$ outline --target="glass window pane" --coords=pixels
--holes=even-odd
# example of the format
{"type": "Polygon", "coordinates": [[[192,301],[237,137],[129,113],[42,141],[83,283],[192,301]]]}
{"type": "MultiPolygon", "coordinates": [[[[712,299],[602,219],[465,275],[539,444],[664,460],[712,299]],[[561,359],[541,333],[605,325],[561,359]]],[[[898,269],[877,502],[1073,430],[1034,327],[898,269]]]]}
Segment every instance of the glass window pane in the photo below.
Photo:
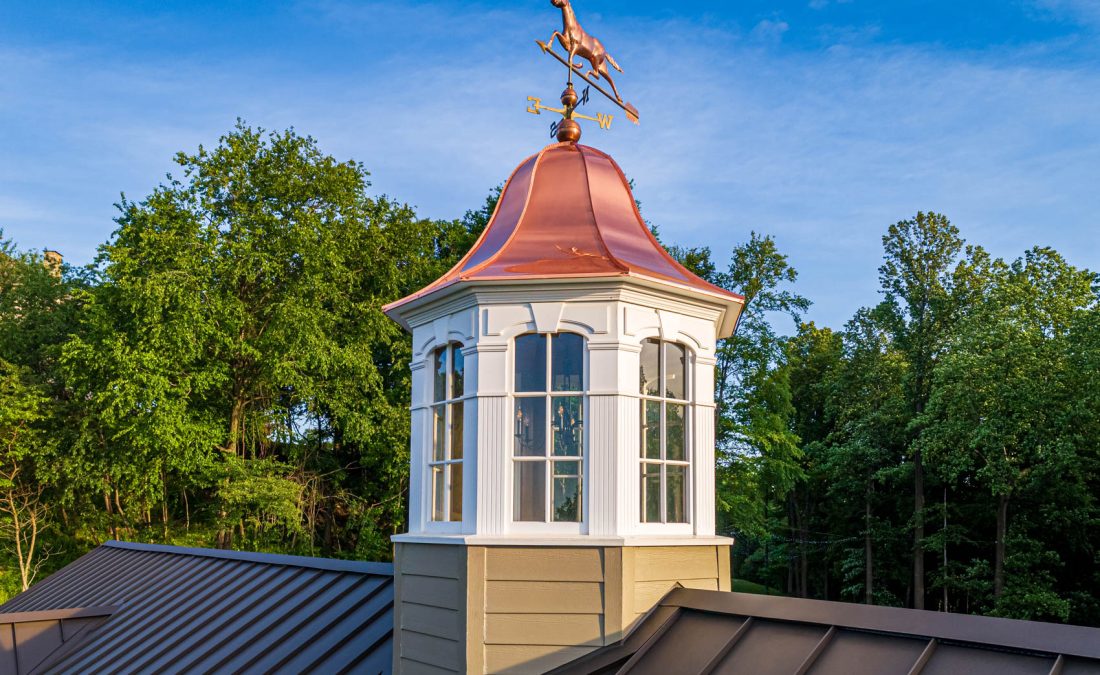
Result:
{"type": "Polygon", "coordinates": [[[440,405],[432,407],[433,425],[433,461],[442,461],[447,458],[445,456],[446,446],[446,435],[445,406],[440,405]]]}
{"type": "Polygon", "coordinates": [[[686,400],[686,349],[681,345],[665,342],[664,347],[665,365],[666,370],[665,377],[665,397],[686,400]]]}
{"type": "Polygon", "coordinates": [[[581,462],[577,461],[560,461],[553,462],[554,474],[555,477],[579,477],[581,469],[581,462]]]}
{"type": "Polygon", "coordinates": [[[642,400],[641,405],[642,409],[641,414],[642,420],[641,457],[651,459],[660,459],[661,452],[660,445],[661,432],[660,421],[661,402],[657,401],[650,401],[642,400]]]}
{"type": "Polygon", "coordinates": [[[686,471],[687,467],[682,465],[666,465],[666,522],[675,523],[687,523],[687,507],[686,500],[687,494],[686,471]]]}
{"type": "Polygon", "coordinates": [[[542,461],[516,461],[514,476],[513,517],[514,521],[531,521],[542,522],[546,520],[545,514],[546,462],[542,461]]]}
{"type": "Polygon", "coordinates": [[[463,436],[464,406],[463,402],[450,404],[451,412],[450,459],[463,459],[463,436]]]}
{"type": "Polygon", "coordinates": [[[447,374],[446,357],[446,348],[439,348],[434,353],[434,401],[441,401],[446,399],[446,378],[447,374]]]}
{"type": "Polygon", "coordinates": [[[642,464],[641,483],[641,516],[643,522],[661,522],[661,514],[660,475],[661,464],[642,464]]]}
{"type": "Polygon", "coordinates": [[[444,465],[432,466],[432,487],[433,499],[432,520],[437,521],[441,521],[445,520],[445,503],[444,499],[445,493],[445,469],[444,465]]]}
{"type": "Polygon", "coordinates": [[[578,456],[582,455],[583,441],[583,411],[582,398],[578,396],[556,397],[552,398],[553,455],[578,456]]]}
{"type": "Polygon", "coordinates": [[[685,406],[680,404],[666,403],[666,460],[679,461],[685,461],[686,436],[685,406]]]}
{"type": "Polygon", "coordinates": [[[537,334],[526,334],[515,338],[515,362],[514,366],[515,382],[515,392],[546,392],[546,375],[547,361],[545,336],[537,334]]]}
{"type": "Polygon", "coordinates": [[[553,483],[553,521],[558,522],[580,522],[582,510],[581,497],[581,477],[555,477],[553,483]]]}
{"type": "Polygon", "coordinates": [[[563,333],[552,336],[551,362],[552,370],[552,391],[581,391],[583,387],[583,339],[580,335],[567,333],[563,333]]]}
{"type": "Polygon", "coordinates": [[[454,344],[451,348],[452,369],[451,398],[461,398],[464,394],[464,356],[462,353],[462,345],[458,344],[454,344]]]}
{"type": "Polygon", "coordinates": [[[519,456],[546,456],[545,444],[546,438],[546,400],[540,396],[536,398],[516,398],[515,403],[514,434],[514,455],[519,456]]]}
{"type": "Polygon", "coordinates": [[[650,339],[643,342],[640,357],[640,390],[643,395],[660,396],[659,377],[659,341],[650,339]]]}
{"type": "Polygon", "coordinates": [[[450,521],[458,522],[462,520],[463,472],[462,474],[463,464],[460,462],[448,465],[450,473],[450,484],[451,488],[450,499],[450,521]]]}

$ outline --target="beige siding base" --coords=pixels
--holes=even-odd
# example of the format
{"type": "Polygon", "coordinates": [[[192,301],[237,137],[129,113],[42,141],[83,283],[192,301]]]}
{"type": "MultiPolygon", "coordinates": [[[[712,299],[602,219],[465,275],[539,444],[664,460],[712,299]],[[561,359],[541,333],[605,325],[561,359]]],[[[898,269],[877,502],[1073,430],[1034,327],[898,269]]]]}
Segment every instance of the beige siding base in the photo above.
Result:
{"type": "Polygon", "coordinates": [[[618,547],[582,547],[462,546],[404,543],[398,545],[395,651],[395,668],[400,672],[540,673],[577,658],[598,647],[618,641],[675,585],[711,590],[729,590],[729,545],[618,547]]]}

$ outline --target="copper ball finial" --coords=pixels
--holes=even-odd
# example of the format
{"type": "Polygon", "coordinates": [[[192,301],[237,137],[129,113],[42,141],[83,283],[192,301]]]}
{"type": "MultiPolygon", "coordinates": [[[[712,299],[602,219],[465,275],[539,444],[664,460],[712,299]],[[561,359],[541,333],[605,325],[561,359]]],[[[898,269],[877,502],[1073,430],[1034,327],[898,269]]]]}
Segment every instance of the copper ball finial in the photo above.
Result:
{"type": "Polygon", "coordinates": [[[573,119],[562,119],[558,126],[556,137],[559,142],[566,142],[575,143],[579,141],[581,136],[581,129],[579,124],[573,119]]]}
{"type": "Polygon", "coordinates": [[[577,94],[571,83],[569,83],[561,95],[561,103],[568,108],[572,108],[575,107],[579,99],[577,94]]]}

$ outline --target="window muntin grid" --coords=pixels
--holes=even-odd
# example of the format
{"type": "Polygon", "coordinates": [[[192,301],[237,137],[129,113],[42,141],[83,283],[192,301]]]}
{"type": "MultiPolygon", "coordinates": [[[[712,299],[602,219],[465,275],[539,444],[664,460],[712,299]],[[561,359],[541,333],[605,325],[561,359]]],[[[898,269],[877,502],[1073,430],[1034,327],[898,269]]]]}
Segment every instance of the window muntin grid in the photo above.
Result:
{"type": "Polygon", "coordinates": [[[640,520],[644,523],[690,523],[690,423],[691,417],[690,354],[682,344],[656,339],[648,339],[643,342],[640,357],[640,520]]]}
{"type": "Polygon", "coordinates": [[[584,417],[585,413],[584,338],[574,333],[536,334],[519,335],[514,341],[513,478],[513,520],[517,522],[580,523],[583,519],[583,466],[585,451],[584,417]]]}
{"type": "Polygon", "coordinates": [[[451,343],[435,350],[432,356],[433,402],[430,408],[431,420],[431,449],[428,463],[432,506],[431,511],[431,520],[437,522],[462,522],[464,440],[463,436],[464,408],[464,359],[461,343],[451,343]]]}

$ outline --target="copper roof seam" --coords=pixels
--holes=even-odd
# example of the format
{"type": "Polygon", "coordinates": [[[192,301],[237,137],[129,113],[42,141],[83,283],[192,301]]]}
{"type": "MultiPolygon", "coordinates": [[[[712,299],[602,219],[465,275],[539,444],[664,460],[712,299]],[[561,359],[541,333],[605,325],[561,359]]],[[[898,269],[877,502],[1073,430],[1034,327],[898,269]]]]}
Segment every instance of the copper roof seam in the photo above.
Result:
{"type": "Polygon", "coordinates": [[[587,193],[588,209],[591,214],[597,239],[604,250],[605,254],[610,262],[625,273],[629,273],[631,268],[618,259],[612,252],[605,240],[601,231],[600,224],[595,212],[595,207],[593,199],[593,187],[591,181],[586,151],[581,150],[579,145],[578,150],[581,156],[582,166],[585,176],[585,183],[588,187],[587,193]]]}
{"type": "MultiPolygon", "coordinates": [[[[292,616],[313,601],[320,595],[335,586],[346,575],[335,573],[328,573],[333,577],[312,593],[302,598],[299,602],[277,614],[273,612],[264,617],[267,621],[260,630],[267,631],[269,627],[279,626],[287,621],[288,617],[292,616]]],[[[229,662],[240,656],[240,652],[228,654],[205,671],[206,675],[223,672],[221,669],[229,662]]],[[[226,641],[232,639],[239,636],[227,636],[226,641]]],[[[257,628],[259,624],[254,624],[252,628],[257,628]]]]}
{"type": "MultiPolygon", "coordinates": [[[[271,658],[281,646],[290,645],[292,654],[316,638],[316,631],[306,639],[303,628],[312,623],[317,616],[321,615],[333,606],[335,600],[329,600],[322,603],[320,607],[291,625],[282,623],[272,639],[274,646],[271,650],[262,653],[264,657],[271,658]],[[292,635],[296,635],[295,639],[288,639],[292,635]]],[[[254,668],[254,660],[261,655],[253,655],[246,658],[233,672],[238,675],[253,672],[254,668]]],[[[358,586],[366,581],[367,577],[362,577],[351,582],[349,586],[340,590],[340,597],[351,592],[358,586]]],[[[244,656],[245,652],[238,652],[235,656],[239,659],[244,656]]],[[[310,602],[321,599],[319,594],[310,599],[310,602]]],[[[275,673],[275,669],[267,669],[267,673],[275,673]]],[[[351,575],[342,575],[342,581],[351,575]]]]}
{"type": "MultiPolygon", "coordinates": [[[[252,602],[241,604],[237,611],[224,614],[221,621],[204,625],[204,631],[187,635],[189,639],[202,638],[202,650],[196,648],[178,657],[172,662],[172,666],[182,672],[195,663],[199,663],[209,658],[229,639],[228,637],[216,642],[203,636],[210,635],[217,635],[224,629],[265,603],[275,603],[283,596],[273,593],[258,594],[252,602]]],[[[317,576],[316,571],[305,568],[283,567],[275,570],[275,578],[271,581],[279,581],[279,590],[284,594],[292,595],[300,588],[308,583],[309,579],[298,579],[308,575],[317,576]],[[289,579],[279,580],[278,575],[289,574],[289,579]],[[295,581],[301,582],[294,586],[295,581]]],[[[182,646],[182,640],[177,640],[175,644],[157,654],[154,659],[159,659],[182,646]]],[[[234,636],[231,632],[226,636],[234,636]]]]}
{"type": "MultiPolygon", "coordinates": [[[[525,217],[534,191],[535,183],[543,157],[547,150],[557,146],[551,145],[545,147],[534,155],[535,159],[532,169],[527,192],[524,198],[524,204],[517,217],[516,224],[512,231],[496,252],[492,253],[486,260],[463,273],[459,273],[459,280],[469,277],[493,263],[507,248],[523,226],[525,217]]],[[[486,233],[493,222],[491,219],[486,228],[486,233]]],[[[504,193],[502,190],[501,196],[503,200],[504,193]]],[[[508,183],[512,182],[510,177],[508,183]]]]}
{"type": "MultiPolygon", "coordinates": [[[[239,640],[249,633],[262,635],[271,621],[280,621],[283,616],[272,612],[264,613],[261,618],[249,625],[247,630],[227,634],[208,648],[201,658],[192,659],[192,663],[196,664],[207,661],[214,657],[228,645],[235,640],[239,640]]],[[[302,579],[302,588],[307,587],[315,582],[319,582],[325,575],[331,575],[335,578],[328,580],[330,585],[340,574],[316,570],[304,570],[310,577],[302,579]]],[[[264,601],[271,600],[277,603],[287,596],[292,597],[298,592],[298,588],[284,588],[279,589],[281,593],[277,595],[273,593],[265,597],[264,601]]],[[[221,663],[232,658],[233,654],[222,656],[221,661],[215,662],[215,668],[221,663]]],[[[257,607],[263,603],[256,603],[257,607]]]]}
{"type": "MultiPolygon", "coordinates": [[[[165,596],[156,596],[148,595],[143,603],[125,604],[116,619],[108,622],[103,633],[97,635],[97,644],[90,650],[80,654],[81,659],[85,660],[106,649],[116,650],[120,643],[106,639],[121,634],[123,644],[127,644],[150,630],[164,613],[178,610],[180,606],[170,601],[193,590],[189,583],[180,583],[174,591],[165,596]],[[136,623],[140,623],[144,629],[139,628],[136,633],[129,628],[136,623]]],[[[181,560],[181,567],[189,568],[183,577],[170,576],[171,581],[190,581],[198,576],[200,585],[212,582],[210,572],[223,572],[218,577],[218,581],[224,576],[224,570],[206,570],[192,559],[181,560]]],[[[217,560],[218,564],[209,566],[224,568],[232,565],[232,561],[217,560]]],[[[101,672],[118,672],[109,670],[101,672]]]]}
{"type": "Polygon", "coordinates": [[[794,675],[805,675],[831,642],[834,638],[837,632],[837,627],[834,625],[829,627],[825,634],[823,635],[796,671],[794,675]]]}
{"type": "MultiPolygon", "coordinates": [[[[179,607],[173,608],[178,615],[172,620],[163,625],[165,629],[172,627],[174,622],[188,620],[202,620],[214,609],[230,602],[238,595],[237,591],[256,583],[269,583],[271,575],[251,574],[255,571],[241,564],[243,577],[239,583],[218,587],[219,595],[216,601],[211,604],[205,604],[204,611],[188,616],[184,609],[179,607]]],[[[155,652],[146,652],[141,655],[141,659],[135,656],[128,661],[123,662],[123,666],[138,668],[157,660],[164,654],[174,649],[180,643],[186,640],[196,638],[196,633],[204,632],[209,633],[211,629],[211,621],[205,621],[202,625],[202,631],[186,630],[165,630],[166,634],[176,634],[176,640],[165,640],[164,647],[155,652]]],[[[208,598],[216,591],[212,588],[204,595],[208,598]]]]}
{"type": "MultiPolygon", "coordinates": [[[[462,279],[462,268],[482,246],[499,212],[504,197],[518,170],[518,169],[509,176],[505,183],[493,212],[488,221],[484,230],[466,254],[442,276],[421,289],[407,296],[382,306],[384,312],[401,306],[462,279]]],[[[519,168],[532,159],[536,157],[530,180],[533,181],[535,169],[537,169],[538,159],[545,150],[545,148],[537,153],[530,155],[519,164],[519,168]]],[[[517,221],[517,229],[530,196],[530,188],[525,199],[524,206],[517,221]]],[[[477,269],[491,261],[496,256],[494,254],[473,269],[477,269]]]]}
{"type": "Polygon", "coordinates": [[[913,665],[908,672],[908,675],[919,675],[923,670],[933,655],[938,644],[937,638],[931,638],[913,665]]]}
{"type": "Polygon", "coordinates": [[[683,609],[678,607],[665,621],[633,655],[616,673],[620,675],[628,673],[645,657],[647,652],[655,645],[659,642],[663,635],[679,620],[683,613],[683,609]]]}
{"type": "MultiPolygon", "coordinates": [[[[363,607],[373,601],[388,584],[383,579],[378,584],[352,605],[326,624],[319,632],[326,637],[332,635],[342,622],[363,607]]],[[[385,603],[365,620],[347,631],[336,643],[333,648],[340,646],[358,634],[361,628],[374,622],[380,614],[393,606],[392,600],[385,603]]],[[[289,654],[271,667],[273,671],[284,667],[296,657],[301,654],[301,649],[289,654]]],[[[310,672],[326,659],[331,650],[330,650],[297,672],[310,672]]]]}
{"type": "Polygon", "coordinates": [[[754,617],[746,617],[742,623],[729,639],[700,672],[699,675],[708,675],[713,672],[724,660],[737,644],[744,634],[746,634],[754,623],[754,617]]]}
{"type": "MultiPolygon", "coordinates": [[[[644,227],[644,219],[641,215],[636,202],[632,199],[632,207],[643,233],[663,257],[674,266],[674,268],[684,276],[684,281],[691,285],[691,280],[696,279],[711,288],[725,295],[731,295],[740,299],[745,299],[741,295],[722,288],[697,276],[672,257],[668,252],[657,240],[648,227],[644,227]]],[[[616,170],[623,184],[631,196],[633,195],[629,188],[629,183],[626,179],[624,174],[619,166],[611,156],[593,148],[591,149],[602,155],[609,160],[616,170]]]]}
{"type": "MultiPolygon", "coordinates": [[[[456,265],[452,270],[458,269],[460,273],[456,276],[461,277],[461,266],[478,251],[494,223],[502,205],[506,193],[521,168],[529,161],[534,160],[531,172],[527,194],[524,200],[524,205],[517,218],[516,225],[517,230],[530,198],[531,189],[539,162],[546,149],[545,147],[538,152],[529,156],[519,163],[516,170],[507,179],[498,198],[497,202],[484,230],[470,250],[456,265]]],[[[507,244],[511,237],[502,244],[501,249],[507,244]]],[[[480,268],[483,264],[478,264],[474,269],[480,268]]],[[[490,258],[496,257],[494,253],[490,258]]]]}

